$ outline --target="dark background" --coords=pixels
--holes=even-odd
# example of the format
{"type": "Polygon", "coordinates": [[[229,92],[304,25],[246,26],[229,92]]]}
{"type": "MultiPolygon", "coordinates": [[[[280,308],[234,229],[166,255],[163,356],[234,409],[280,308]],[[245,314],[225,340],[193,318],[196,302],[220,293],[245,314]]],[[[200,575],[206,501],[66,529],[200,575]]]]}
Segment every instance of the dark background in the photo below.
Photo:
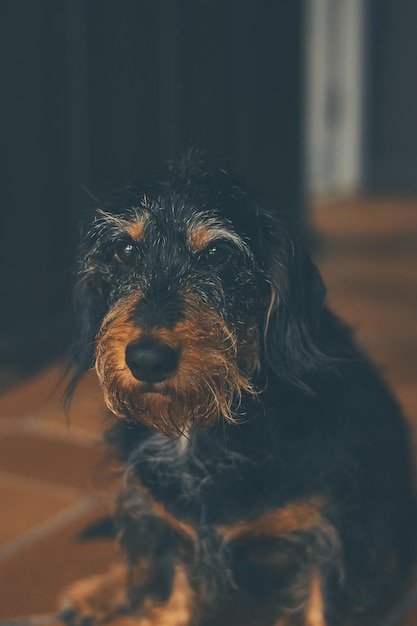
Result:
{"type": "MultiPolygon", "coordinates": [[[[207,151],[209,161],[247,178],[276,195],[281,204],[292,209],[300,222],[306,222],[306,200],[304,190],[303,107],[305,20],[305,0],[38,0],[2,0],[0,7],[1,74],[2,92],[0,113],[2,226],[1,230],[0,383],[27,372],[62,352],[68,342],[71,326],[71,271],[80,215],[90,201],[84,187],[100,198],[113,188],[134,182],[183,152],[191,143],[207,151]]],[[[413,0],[366,0],[365,119],[363,191],[369,192],[390,190],[414,192],[417,186],[417,77],[408,59],[417,57],[417,3],[413,0]]]]}

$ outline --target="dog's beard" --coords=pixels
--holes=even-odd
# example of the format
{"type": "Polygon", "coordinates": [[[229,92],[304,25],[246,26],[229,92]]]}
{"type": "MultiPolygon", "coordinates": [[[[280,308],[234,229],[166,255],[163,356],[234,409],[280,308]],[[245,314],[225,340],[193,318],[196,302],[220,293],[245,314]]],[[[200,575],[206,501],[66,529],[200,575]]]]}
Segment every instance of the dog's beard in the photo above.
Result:
{"type": "Polygon", "coordinates": [[[230,422],[237,422],[237,416],[242,390],[249,391],[249,385],[245,380],[232,381],[220,380],[199,380],[193,388],[189,385],[181,390],[165,388],[163,393],[159,392],[143,392],[138,384],[132,389],[120,387],[115,380],[105,390],[105,400],[110,410],[119,417],[133,421],[138,421],[158,431],[173,437],[189,432],[194,426],[205,427],[211,425],[217,420],[223,418],[230,422]]]}
{"type": "Polygon", "coordinates": [[[112,311],[103,323],[96,350],[96,369],[108,408],[117,416],[126,420],[137,421],[174,438],[196,427],[206,427],[222,419],[230,423],[238,421],[240,404],[243,392],[254,396],[256,392],[249,379],[257,363],[257,351],[249,358],[248,345],[254,351],[257,332],[253,327],[249,340],[239,347],[237,338],[227,327],[223,319],[212,311],[205,311],[189,306],[185,316],[172,330],[158,329],[151,332],[157,339],[180,349],[181,355],[178,369],[167,381],[151,385],[135,380],[125,362],[125,351],[127,343],[137,340],[142,333],[128,318],[122,319],[112,311]]]}

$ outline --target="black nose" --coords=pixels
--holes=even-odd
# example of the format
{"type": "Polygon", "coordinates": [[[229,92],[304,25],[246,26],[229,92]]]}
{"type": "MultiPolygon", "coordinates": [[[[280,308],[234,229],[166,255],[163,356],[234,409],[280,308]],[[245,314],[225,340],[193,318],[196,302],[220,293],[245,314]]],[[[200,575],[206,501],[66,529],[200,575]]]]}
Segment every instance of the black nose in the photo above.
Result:
{"type": "Polygon", "coordinates": [[[138,380],[151,383],[164,381],[176,368],[178,363],[178,354],[175,349],[150,337],[146,337],[127,346],[125,356],[125,360],[133,375],[138,380]]]}

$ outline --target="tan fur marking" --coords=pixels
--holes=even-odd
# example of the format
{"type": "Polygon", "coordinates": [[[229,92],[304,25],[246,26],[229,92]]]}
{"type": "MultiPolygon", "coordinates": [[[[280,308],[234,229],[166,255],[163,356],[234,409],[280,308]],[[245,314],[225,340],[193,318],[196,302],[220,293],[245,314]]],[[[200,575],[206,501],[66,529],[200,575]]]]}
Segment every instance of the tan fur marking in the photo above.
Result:
{"type": "Polygon", "coordinates": [[[184,568],[180,565],[175,568],[173,588],[170,598],[164,605],[155,605],[150,599],[145,601],[143,605],[143,609],[145,616],[137,622],[137,626],[192,626],[199,622],[199,613],[195,593],[191,588],[184,568]]]}
{"type": "Polygon", "coordinates": [[[133,309],[140,299],[141,293],[136,293],[117,303],[107,314],[102,323],[96,345],[96,361],[95,366],[99,382],[102,388],[105,402],[109,409],[118,417],[125,417],[115,395],[118,389],[124,389],[125,393],[134,389],[135,381],[125,362],[125,352],[128,344],[139,339],[142,333],[133,323],[130,319],[133,309]]]}
{"type": "Polygon", "coordinates": [[[315,573],[312,578],[310,595],[305,616],[305,622],[306,626],[327,626],[324,617],[324,607],[320,580],[317,574],[315,573]]]}
{"type": "Polygon", "coordinates": [[[188,240],[190,247],[193,252],[200,252],[209,246],[211,242],[215,242],[215,240],[222,239],[229,240],[235,244],[239,249],[243,249],[249,254],[250,252],[248,247],[244,241],[237,234],[214,222],[215,223],[196,224],[191,227],[188,232],[188,240]]]}
{"type": "Polygon", "coordinates": [[[135,480],[135,486],[146,498],[156,516],[160,517],[162,519],[173,529],[187,535],[193,539],[197,539],[197,533],[194,527],[186,522],[179,520],[166,510],[163,504],[155,500],[147,488],[135,480]]]}
{"type": "Polygon", "coordinates": [[[317,525],[320,520],[321,512],[325,502],[322,498],[314,498],[309,501],[291,504],[277,510],[268,512],[253,520],[249,521],[243,520],[229,526],[223,526],[219,527],[219,532],[223,535],[226,540],[234,540],[254,536],[279,538],[288,536],[297,531],[307,531],[317,525]]]}
{"type": "Polygon", "coordinates": [[[202,250],[207,247],[210,242],[213,238],[213,235],[211,231],[206,229],[203,227],[198,227],[192,229],[189,233],[189,240],[190,246],[192,251],[197,252],[202,250]]]}
{"type": "Polygon", "coordinates": [[[313,572],[311,579],[308,596],[303,599],[299,608],[294,611],[289,611],[287,614],[280,617],[278,621],[274,623],[274,626],[296,626],[294,624],[306,626],[327,626],[324,616],[324,605],[321,588],[321,583],[317,572],[313,572]]]}
{"type": "MultiPolygon", "coordinates": [[[[109,622],[114,626],[191,626],[198,622],[199,613],[195,593],[191,588],[184,568],[180,565],[175,566],[172,594],[164,605],[156,604],[151,598],[147,598],[138,609],[138,617],[118,616],[117,612],[121,610],[131,611],[126,596],[128,571],[125,565],[115,565],[107,573],[76,582],[65,592],[60,607],[62,611],[71,610],[76,610],[75,624],[82,624],[84,620],[93,619],[94,623],[109,622]]],[[[140,583],[145,584],[147,571],[140,572],[139,579],[133,581],[139,587],[140,583]],[[143,579],[140,578],[143,573],[143,579]]]]}
{"type": "Polygon", "coordinates": [[[119,215],[114,215],[99,209],[97,211],[96,222],[103,222],[120,231],[124,232],[133,240],[137,242],[141,241],[144,229],[149,219],[149,213],[140,211],[134,210],[135,217],[126,218],[119,215]]]}
{"type": "Polygon", "coordinates": [[[145,227],[149,218],[149,214],[146,213],[137,218],[134,222],[130,223],[127,229],[127,232],[130,238],[136,242],[140,242],[142,240],[145,227]]]}
{"type": "Polygon", "coordinates": [[[278,301],[278,297],[277,292],[273,288],[271,292],[271,297],[266,316],[265,320],[264,335],[264,340],[265,352],[267,348],[267,335],[269,328],[271,316],[272,312],[276,305],[278,301]]]}
{"type": "Polygon", "coordinates": [[[73,609],[77,611],[77,620],[80,622],[84,619],[94,616],[97,621],[104,620],[114,615],[116,611],[127,606],[126,589],[127,591],[127,569],[125,565],[117,564],[104,574],[95,576],[75,582],[64,592],[60,607],[62,611],[73,609]]]}
{"type": "Polygon", "coordinates": [[[152,557],[143,557],[133,564],[130,564],[127,574],[129,588],[135,589],[136,590],[141,588],[148,582],[151,569],[152,569],[153,561],[152,557]]]}

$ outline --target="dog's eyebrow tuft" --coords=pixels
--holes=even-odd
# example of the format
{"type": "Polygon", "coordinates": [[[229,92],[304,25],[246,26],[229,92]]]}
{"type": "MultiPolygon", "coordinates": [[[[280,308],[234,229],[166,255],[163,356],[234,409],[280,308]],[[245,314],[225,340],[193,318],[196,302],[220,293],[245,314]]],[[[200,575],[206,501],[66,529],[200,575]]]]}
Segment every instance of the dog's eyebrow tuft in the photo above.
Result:
{"type": "Polygon", "coordinates": [[[127,230],[128,236],[136,242],[140,242],[143,237],[144,230],[149,219],[149,213],[145,212],[135,217],[134,221],[130,222],[127,230]]]}
{"type": "Polygon", "coordinates": [[[141,241],[144,229],[149,219],[149,212],[133,208],[125,217],[107,212],[100,209],[97,211],[94,223],[95,228],[105,227],[109,227],[116,230],[121,233],[126,233],[130,238],[136,242],[141,241]]]}
{"type": "Polygon", "coordinates": [[[188,224],[187,237],[190,248],[193,252],[200,252],[210,245],[210,243],[220,239],[232,242],[237,248],[252,259],[253,255],[247,243],[237,234],[223,225],[213,219],[198,223],[196,222],[188,224]]]}

